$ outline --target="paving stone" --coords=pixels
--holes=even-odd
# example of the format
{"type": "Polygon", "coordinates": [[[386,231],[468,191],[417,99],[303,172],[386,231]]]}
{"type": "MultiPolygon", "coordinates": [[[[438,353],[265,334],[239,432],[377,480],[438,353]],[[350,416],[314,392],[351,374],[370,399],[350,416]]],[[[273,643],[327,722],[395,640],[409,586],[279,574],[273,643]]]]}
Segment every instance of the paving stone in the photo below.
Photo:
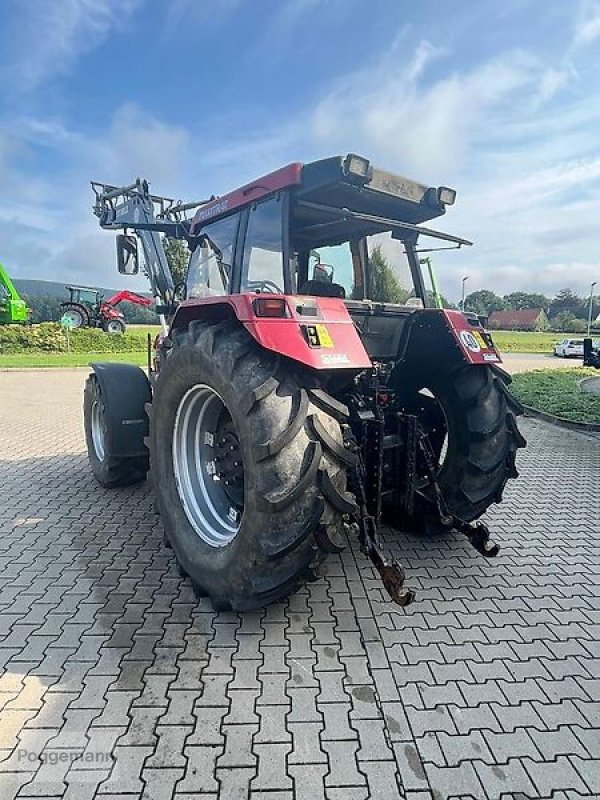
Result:
{"type": "MultiPolygon", "coordinates": [[[[293,764],[288,766],[288,771],[294,782],[294,800],[327,800],[324,779],[329,769],[327,763],[312,763],[308,762],[303,764],[293,764]]],[[[271,800],[271,795],[267,798],[265,795],[265,800],[271,800]]]]}
{"type": "Polygon", "coordinates": [[[483,791],[480,781],[473,765],[465,762],[456,767],[438,767],[432,764],[425,764],[425,769],[428,781],[435,798],[446,798],[460,796],[469,796],[477,798],[481,796],[483,791]]]}
{"type": "Polygon", "coordinates": [[[143,788],[141,774],[145,759],[152,754],[152,748],[132,746],[117,746],[113,752],[115,761],[108,780],[100,785],[98,790],[100,794],[108,794],[116,792],[139,794],[143,788]]]}
{"type": "Polygon", "coordinates": [[[323,727],[322,723],[289,723],[289,730],[292,736],[293,744],[293,748],[288,757],[288,765],[295,764],[310,764],[327,763],[327,754],[321,749],[320,738],[320,734],[323,727]]]}
{"type": "MultiPolygon", "coordinates": [[[[523,762],[538,792],[543,795],[550,795],[554,791],[564,789],[585,792],[586,786],[572,762],[565,756],[558,756],[556,760],[543,762],[527,760],[523,762]]],[[[586,766],[591,763],[587,761],[586,766]]]]}
{"type": "Polygon", "coordinates": [[[500,798],[505,794],[512,793],[518,796],[530,797],[535,795],[535,789],[523,765],[525,763],[514,759],[501,766],[484,764],[475,761],[475,768],[489,798],[500,798]]]}
{"type": "MultiPolygon", "coordinates": [[[[356,729],[350,726],[350,718],[349,713],[352,706],[348,703],[324,703],[320,708],[323,718],[324,726],[321,736],[322,741],[333,740],[352,740],[358,738],[358,734],[356,729]]],[[[394,708],[394,713],[399,716],[398,711],[403,714],[403,709],[399,709],[394,708]]],[[[389,730],[390,726],[389,720],[387,724],[389,730]]],[[[399,727],[401,723],[397,723],[399,727]]]]}
{"type": "MultiPolygon", "coordinates": [[[[566,726],[562,726],[555,731],[539,731],[531,728],[528,732],[544,759],[548,761],[554,760],[560,755],[577,755],[584,758],[588,756],[588,752],[575,733],[579,735],[583,732],[575,728],[575,732],[566,726]]],[[[595,740],[598,742],[598,750],[600,750],[600,736],[597,730],[593,732],[595,740]]],[[[537,758],[534,754],[533,759],[537,758]]]]}
{"type": "Polygon", "coordinates": [[[259,760],[258,772],[251,785],[253,791],[259,790],[275,790],[292,788],[292,783],[286,772],[286,759],[292,748],[291,744],[259,744],[254,746],[254,751],[259,760]]]}
{"type": "Polygon", "coordinates": [[[429,785],[421,754],[413,742],[396,742],[393,747],[396,763],[402,786],[405,790],[410,789],[428,789],[429,785]]]}
{"type": "Polygon", "coordinates": [[[369,789],[369,796],[370,800],[389,800],[396,797],[401,797],[400,791],[398,786],[399,776],[395,761],[369,761],[361,763],[361,770],[365,772],[369,789]]]}
{"type": "Polygon", "coordinates": [[[356,753],[359,746],[358,742],[346,741],[325,741],[322,745],[323,749],[327,752],[329,759],[330,771],[325,780],[326,787],[346,787],[359,786],[365,783],[364,775],[359,771],[356,759],[356,753]]]}
{"type": "Polygon", "coordinates": [[[245,800],[248,796],[249,788],[256,771],[248,768],[229,768],[217,770],[217,779],[220,785],[219,797],[234,800],[245,800]]]}
{"type": "Polygon", "coordinates": [[[289,687],[287,692],[291,705],[287,718],[288,723],[295,722],[320,722],[322,719],[322,712],[317,707],[317,697],[319,690],[315,688],[295,688],[289,687]]]}
{"type": "Polygon", "coordinates": [[[184,754],[187,759],[187,766],[183,776],[177,785],[177,793],[186,794],[186,793],[195,794],[205,792],[219,792],[219,786],[215,777],[215,767],[217,759],[222,752],[222,747],[207,745],[188,746],[184,747],[184,754]]]}

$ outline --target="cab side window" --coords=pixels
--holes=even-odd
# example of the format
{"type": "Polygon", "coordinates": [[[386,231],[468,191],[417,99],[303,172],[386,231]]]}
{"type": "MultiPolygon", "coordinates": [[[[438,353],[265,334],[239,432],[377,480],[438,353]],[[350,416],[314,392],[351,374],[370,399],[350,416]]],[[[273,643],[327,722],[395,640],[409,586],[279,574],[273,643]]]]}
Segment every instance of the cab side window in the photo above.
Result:
{"type": "Polygon", "coordinates": [[[284,287],[283,268],[283,224],[282,203],[279,197],[274,197],[252,206],[249,215],[244,252],[242,282],[242,291],[270,292],[281,293],[284,287]]]}
{"type": "Polygon", "coordinates": [[[239,214],[235,214],[204,226],[198,236],[189,263],[186,285],[188,298],[195,298],[228,294],[230,290],[232,265],[235,243],[239,221],[239,214]]]}

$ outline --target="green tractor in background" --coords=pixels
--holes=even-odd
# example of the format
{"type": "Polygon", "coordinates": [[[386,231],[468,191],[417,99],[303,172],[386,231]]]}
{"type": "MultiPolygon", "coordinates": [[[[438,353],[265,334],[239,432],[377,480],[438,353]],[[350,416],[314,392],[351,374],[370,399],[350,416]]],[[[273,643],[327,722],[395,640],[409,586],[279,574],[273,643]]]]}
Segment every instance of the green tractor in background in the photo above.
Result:
{"type": "Polygon", "coordinates": [[[27,323],[29,314],[29,310],[17,291],[9,277],[5,268],[0,262],[0,324],[6,324],[27,323]]]}

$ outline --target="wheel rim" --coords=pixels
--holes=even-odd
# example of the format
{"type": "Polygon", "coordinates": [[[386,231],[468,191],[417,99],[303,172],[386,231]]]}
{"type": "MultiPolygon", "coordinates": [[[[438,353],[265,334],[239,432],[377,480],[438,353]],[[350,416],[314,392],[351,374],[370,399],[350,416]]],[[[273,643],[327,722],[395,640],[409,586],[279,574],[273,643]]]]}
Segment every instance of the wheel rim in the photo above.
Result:
{"type": "Polygon", "coordinates": [[[82,327],[84,323],[84,319],[80,312],[72,309],[65,311],[63,318],[69,321],[71,328],[75,328],[82,327]]]}
{"type": "Polygon", "coordinates": [[[98,460],[103,461],[105,457],[105,432],[104,409],[102,404],[97,399],[92,403],[91,414],[91,432],[94,449],[98,460]]]}
{"type": "Polygon", "coordinates": [[[436,403],[437,407],[441,413],[442,417],[433,428],[426,428],[428,435],[433,439],[434,451],[437,459],[436,468],[436,475],[439,476],[445,464],[448,455],[449,439],[449,425],[447,416],[443,406],[438,397],[429,388],[424,388],[419,391],[420,396],[436,403]],[[440,430],[439,425],[441,421],[442,430],[440,430]]]}
{"type": "Polygon", "coordinates": [[[175,418],[172,447],[174,473],[179,496],[187,518],[193,529],[204,542],[213,547],[225,547],[238,535],[243,511],[244,481],[241,453],[237,434],[229,413],[221,397],[211,387],[201,384],[189,389],[180,401],[175,418]]]}
{"type": "Polygon", "coordinates": [[[119,322],[115,321],[109,321],[107,324],[107,332],[115,334],[116,333],[120,333],[121,331],[121,326],[119,322]]]}

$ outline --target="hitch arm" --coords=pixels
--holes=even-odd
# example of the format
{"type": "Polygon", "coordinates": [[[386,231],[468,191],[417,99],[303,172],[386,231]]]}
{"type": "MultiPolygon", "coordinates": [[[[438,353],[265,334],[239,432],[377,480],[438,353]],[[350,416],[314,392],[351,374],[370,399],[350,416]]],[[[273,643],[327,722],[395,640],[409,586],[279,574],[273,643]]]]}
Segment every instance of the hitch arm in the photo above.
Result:
{"type": "Polygon", "coordinates": [[[377,531],[377,520],[368,512],[365,484],[365,467],[361,452],[353,441],[350,446],[357,456],[357,464],[354,471],[354,480],[358,506],[355,516],[355,520],[359,530],[359,540],[361,552],[369,558],[379,573],[386,590],[394,602],[401,606],[406,606],[412,603],[415,598],[415,591],[404,587],[405,573],[400,563],[394,559],[390,562],[385,557],[381,548],[377,531]]]}
{"type": "Polygon", "coordinates": [[[359,509],[358,520],[360,548],[363,553],[368,556],[380,575],[385,588],[393,601],[400,606],[407,606],[415,600],[415,592],[404,585],[405,579],[404,569],[398,561],[394,559],[390,562],[385,558],[379,545],[374,518],[367,513],[365,508],[362,504],[359,509]]]}

